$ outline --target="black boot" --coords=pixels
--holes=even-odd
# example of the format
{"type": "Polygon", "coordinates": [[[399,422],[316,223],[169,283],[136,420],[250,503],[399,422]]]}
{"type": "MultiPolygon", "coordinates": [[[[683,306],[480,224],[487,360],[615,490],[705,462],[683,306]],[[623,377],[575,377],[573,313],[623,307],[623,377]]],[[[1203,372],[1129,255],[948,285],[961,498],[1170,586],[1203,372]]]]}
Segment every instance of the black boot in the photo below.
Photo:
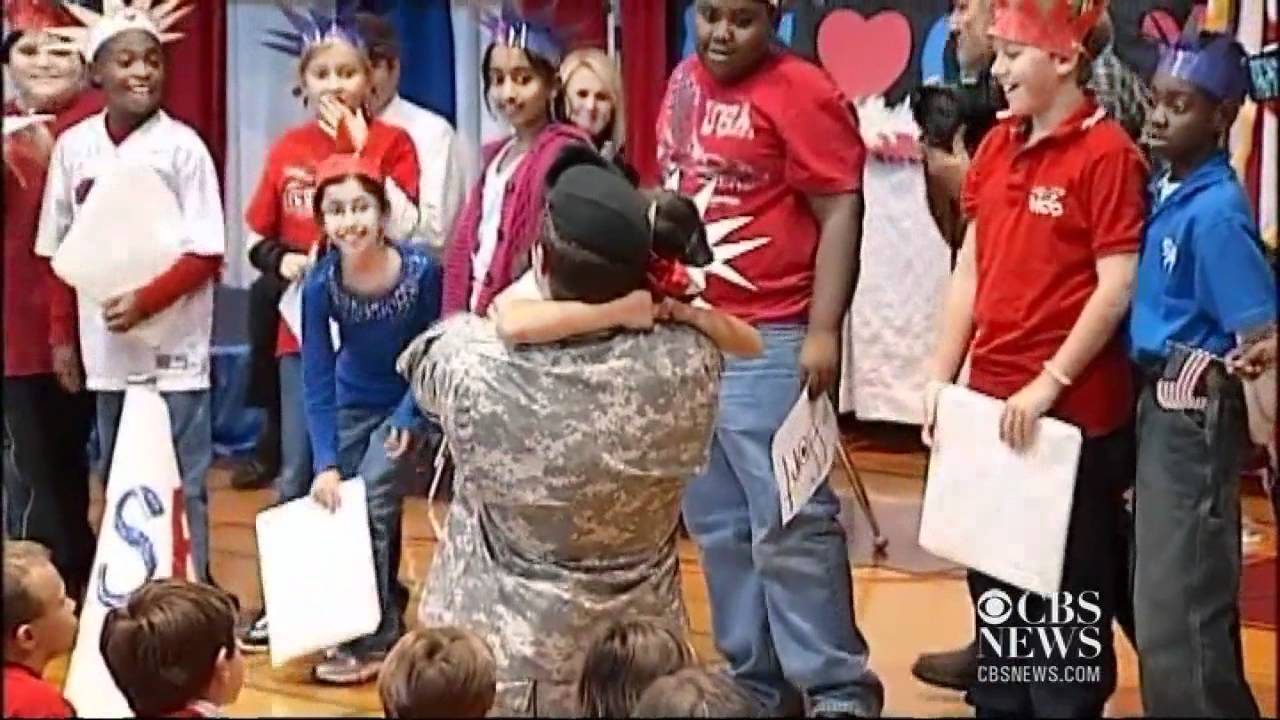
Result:
{"type": "Polygon", "coordinates": [[[966,691],[977,679],[977,649],[976,640],[965,646],[955,650],[937,653],[924,654],[918,657],[911,669],[912,674],[921,681],[928,684],[953,690],[966,691]]]}

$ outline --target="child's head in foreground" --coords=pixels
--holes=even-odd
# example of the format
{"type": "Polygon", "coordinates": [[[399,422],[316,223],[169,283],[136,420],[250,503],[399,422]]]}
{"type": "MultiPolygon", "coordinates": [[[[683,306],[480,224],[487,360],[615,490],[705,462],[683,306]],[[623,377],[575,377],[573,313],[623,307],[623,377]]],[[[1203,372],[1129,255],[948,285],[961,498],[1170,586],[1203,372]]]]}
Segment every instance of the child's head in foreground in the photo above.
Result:
{"type": "Polygon", "coordinates": [[[3,575],[4,659],[6,663],[18,663],[39,672],[53,658],[70,650],[74,642],[77,626],[74,602],[68,598],[63,580],[52,563],[48,550],[33,541],[5,540],[3,552],[3,575]]]}
{"type": "Polygon", "coordinates": [[[233,602],[225,592],[212,586],[175,579],[149,581],[132,594],[125,605],[111,610],[104,621],[100,644],[102,655],[109,672],[134,712],[140,717],[152,717],[175,713],[199,701],[221,706],[235,702],[244,681],[243,659],[237,647],[235,633],[236,615],[233,602]]]}
{"type": "Polygon", "coordinates": [[[577,687],[579,710],[584,716],[597,718],[628,717],[640,695],[653,680],[690,665],[695,661],[691,648],[679,631],[664,624],[645,620],[624,620],[607,625],[588,648],[577,687]]]}
{"type": "Polygon", "coordinates": [[[458,627],[441,627],[414,630],[401,638],[386,658],[381,670],[378,683],[379,695],[387,718],[480,718],[486,715],[494,703],[496,692],[496,662],[491,650],[484,640],[474,633],[458,627]]]}
{"type": "Polygon", "coordinates": [[[689,667],[657,679],[646,688],[636,703],[630,717],[637,718],[683,717],[688,718],[719,718],[752,717],[758,713],[757,705],[726,675],[700,667],[689,667]]]}

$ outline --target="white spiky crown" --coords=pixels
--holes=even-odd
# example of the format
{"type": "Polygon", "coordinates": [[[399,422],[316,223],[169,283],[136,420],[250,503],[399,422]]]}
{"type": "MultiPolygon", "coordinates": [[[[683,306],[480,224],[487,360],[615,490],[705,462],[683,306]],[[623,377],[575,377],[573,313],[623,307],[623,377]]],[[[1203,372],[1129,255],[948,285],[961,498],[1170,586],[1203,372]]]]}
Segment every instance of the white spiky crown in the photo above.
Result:
{"type": "Polygon", "coordinates": [[[89,62],[107,41],[124,32],[131,30],[141,30],[150,34],[162,43],[170,43],[183,37],[182,33],[171,32],[171,28],[194,7],[190,5],[184,5],[182,0],[103,0],[103,12],[98,13],[70,2],[64,2],[64,7],[84,24],[84,28],[73,31],[80,43],[79,50],[89,62]]]}

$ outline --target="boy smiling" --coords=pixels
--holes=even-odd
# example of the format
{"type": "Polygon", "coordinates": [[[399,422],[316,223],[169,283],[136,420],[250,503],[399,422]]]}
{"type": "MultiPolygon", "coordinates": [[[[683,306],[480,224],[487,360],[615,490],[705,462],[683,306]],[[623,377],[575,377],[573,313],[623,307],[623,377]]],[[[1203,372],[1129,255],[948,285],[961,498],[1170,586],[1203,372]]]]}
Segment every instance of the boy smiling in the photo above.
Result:
{"type": "Polygon", "coordinates": [[[214,285],[224,253],[224,221],[215,168],[207,148],[193,129],[169,117],[160,107],[166,71],[162,40],[176,37],[165,31],[184,11],[174,5],[155,17],[127,6],[103,17],[73,5],[68,8],[90,26],[81,52],[91,64],[90,76],[106,95],[106,109],[71,128],[60,137],[53,151],[36,242],[37,255],[54,256],[80,211],[97,178],[131,162],[152,168],[174,192],[183,217],[182,257],[147,285],[96,305],[62,285],[54,300],[69,308],[78,304],[79,339],[88,389],[97,395],[97,426],[104,462],[103,475],[108,477],[129,375],[155,373],[156,386],[168,406],[181,481],[196,577],[209,583],[208,516],[205,476],[212,460],[209,359],[214,285]],[[155,350],[128,333],[145,320],[173,306],[173,330],[155,350]]]}
{"type": "MultiPolygon", "coordinates": [[[[998,435],[1015,450],[1029,446],[1040,418],[1049,413],[1080,427],[1084,435],[1065,551],[1061,589],[1076,597],[1083,592],[1096,593],[1100,611],[1092,624],[1102,647],[1094,659],[1031,658],[1031,670],[1063,673],[1062,663],[1095,663],[1094,682],[1002,682],[1012,674],[981,654],[972,698],[980,717],[1013,716],[1098,717],[1116,682],[1111,625],[1118,588],[1113,565],[1124,551],[1116,541],[1123,512],[1125,427],[1133,407],[1130,371],[1115,333],[1128,306],[1143,218],[1142,182],[1146,171],[1134,144],[1082,86],[1085,43],[1107,4],[1088,0],[997,0],[991,33],[997,54],[991,73],[1004,89],[1010,114],[984,138],[967,177],[962,204],[971,220],[948,292],[940,340],[931,363],[932,381],[926,394],[926,439],[935,415],[937,393],[942,384],[953,382],[972,343],[970,388],[1005,401],[998,435]]],[[[1024,592],[976,571],[969,584],[975,603],[987,590],[1001,590],[1017,603],[1024,592]]],[[[1028,593],[1025,598],[1027,617],[1043,616],[1048,599],[1028,593]]]]}

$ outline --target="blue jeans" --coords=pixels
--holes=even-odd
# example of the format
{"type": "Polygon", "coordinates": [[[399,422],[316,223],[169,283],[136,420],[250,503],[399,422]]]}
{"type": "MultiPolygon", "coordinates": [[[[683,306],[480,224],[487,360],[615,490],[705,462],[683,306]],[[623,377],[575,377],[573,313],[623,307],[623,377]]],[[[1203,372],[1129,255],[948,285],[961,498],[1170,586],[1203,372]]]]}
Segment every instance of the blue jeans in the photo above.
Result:
{"type": "Polygon", "coordinates": [[[764,356],[752,360],[727,359],[721,388],[719,412],[707,471],[687,485],[683,510],[687,529],[700,548],[712,607],[712,622],[718,649],[728,659],[733,676],[771,713],[795,713],[803,706],[797,688],[808,696],[814,711],[851,712],[864,716],[878,716],[883,704],[883,686],[868,665],[868,646],[855,624],[845,532],[838,522],[839,500],[826,482],[787,526],[782,525],[777,484],[771,467],[772,438],[803,390],[798,357],[806,328],[796,325],[759,326],[765,345],[764,356]]]}
{"type": "Polygon", "coordinates": [[[403,632],[403,615],[408,603],[409,592],[398,580],[401,552],[403,493],[398,481],[397,463],[387,456],[383,445],[391,428],[388,421],[390,413],[357,408],[341,408],[338,413],[338,456],[339,470],[344,480],[359,476],[365,481],[376,578],[382,615],[380,624],[373,634],[346,643],[343,648],[357,655],[388,652],[403,632]]]}
{"type": "Polygon", "coordinates": [[[310,443],[305,415],[301,354],[289,354],[279,358],[281,461],[281,467],[277,485],[278,502],[283,503],[306,496],[310,491],[314,476],[310,443]]]}
{"type": "MultiPolygon", "coordinates": [[[[160,393],[168,408],[190,536],[192,565],[198,580],[210,584],[208,504],[206,477],[212,463],[212,433],[209,391],[160,393]]],[[[97,429],[102,457],[102,473],[105,478],[110,478],[110,470],[125,392],[101,392],[96,394],[97,412],[97,429]]]]}

